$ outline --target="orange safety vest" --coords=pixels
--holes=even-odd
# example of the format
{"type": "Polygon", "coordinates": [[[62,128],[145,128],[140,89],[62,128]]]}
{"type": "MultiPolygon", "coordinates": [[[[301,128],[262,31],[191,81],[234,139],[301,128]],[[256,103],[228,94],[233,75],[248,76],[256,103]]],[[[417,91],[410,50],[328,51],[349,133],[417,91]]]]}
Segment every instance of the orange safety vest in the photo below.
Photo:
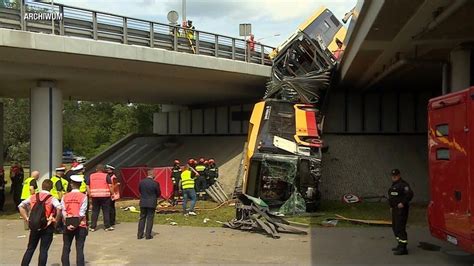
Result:
{"type": "Polygon", "coordinates": [[[118,183],[118,178],[114,175],[112,175],[111,178],[112,183],[113,187],[113,193],[112,191],[111,199],[115,201],[116,200],[120,199],[120,191],[119,187],[117,183],[118,183]]]}
{"type": "Polygon", "coordinates": [[[102,173],[98,172],[100,173],[94,173],[90,175],[90,184],[89,182],[90,189],[90,193],[91,197],[110,197],[111,195],[109,185],[106,180],[107,175],[106,173],[102,173]]]}
{"type": "MultiPolygon", "coordinates": [[[[52,203],[53,196],[52,196],[47,200],[46,200],[44,204],[45,208],[45,213],[46,217],[50,217],[53,213],[54,209],[54,207],[52,203]]],[[[30,196],[30,209],[34,209],[33,208],[36,204],[37,203],[36,194],[34,194],[30,196]]],[[[49,194],[43,192],[39,192],[39,200],[42,201],[46,198],[49,194]]]]}
{"type": "MultiPolygon", "coordinates": [[[[87,196],[84,193],[75,191],[65,194],[65,195],[62,200],[63,200],[65,208],[66,217],[63,218],[72,217],[80,217],[80,209],[84,200],[87,196]]],[[[87,227],[86,216],[82,217],[81,221],[79,225],[81,227],[87,227]]]]}

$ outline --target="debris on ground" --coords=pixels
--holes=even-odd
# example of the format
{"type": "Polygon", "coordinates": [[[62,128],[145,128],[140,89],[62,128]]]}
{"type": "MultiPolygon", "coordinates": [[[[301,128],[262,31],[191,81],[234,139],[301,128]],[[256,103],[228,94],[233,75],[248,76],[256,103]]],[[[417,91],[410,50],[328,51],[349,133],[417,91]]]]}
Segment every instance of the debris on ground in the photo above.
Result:
{"type": "Polygon", "coordinates": [[[274,238],[280,238],[279,232],[280,233],[307,234],[307,232],[296,228],[289,225],[289,222],[280,217],[274,215],[270,212],[267,204],[261,200],[249,196],[244,194],[238,196],[240,203],[236,206],[237,210],[237,217],[226,223],[224,223],[224,226],[232,229],[237,229],[247,231],[263,232],[274,238]],[[266,205],[268,207],[261,207],[266,205]]]}
{"type": "Polygon", "coordinates": [[[20,235],[18,236],[16,237],[18,238],[26,238],[26,235],[20,235]]]}
{"type": "Polygon", "coordinates": [[[310,225],[306,223],[295,222],[293,221],[289,221],[289,224],[293,226],[308,228],[310,225]]]}
{"type": "Polygon", "coordinates": [[[212,200],[218,203],[223,203],[229,201],[229,198],[223,189],[221,184],[217,181],[212,185],[204,191],[210,196],[212,200]]]}
{"type": "Polygon", "coordinates": [[[321,222],[321,225],[325,227],[333,227],[337,226],[338,222],[338,220],[336,219],[328,219],[326,220],[321,222]]]}
{"type": "Polygon", "coordinates": [[[175,226],[179,224],[175,222],[170,222],[170,225],[175,226]]]}
{"type": "Polygon", "coordinates": [[[208,218],[204,218],[203,223],[206,223],[211,220],[208,218]]]}
{"type": "Polygon", "coordinates": [[[357,219],[347,218],[343,216],[336,214],[335,216],[337,220],[344,221],[346,221],[359,224],[374,225],[386,226],[390,226],[392,225],[391,221],[385,220],[373,220],[357,219]]]}
{"type": "Polygon", "coordinates": [[[360,197],[359,197],[356,195],[349,193],[343,195],[342,200],[344,203],[349,204],[360,203],[361,201],[360,197]]]}
{"type": "Polygon", "coordinates": [[[123,208],[124,211],[129,211],[133,213],[140,213],[140,211],[135,208],[137,207],[131,206],[123,208]]]}

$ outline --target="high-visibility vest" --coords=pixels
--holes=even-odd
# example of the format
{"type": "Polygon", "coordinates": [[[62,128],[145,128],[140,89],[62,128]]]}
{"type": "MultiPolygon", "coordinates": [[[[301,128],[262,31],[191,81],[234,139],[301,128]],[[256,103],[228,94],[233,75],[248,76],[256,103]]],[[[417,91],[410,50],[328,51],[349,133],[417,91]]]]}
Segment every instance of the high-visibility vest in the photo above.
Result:
{"type": "Polygon", "coordinates": [[[83,178],[83,182],[82,180],[79,190],[80,192],[85,193],[87,192],[87,185],[84,178],[84,177],[83,173],[82,175],[79,175],[83,178]]]}
{"type": "MultiPolygon", "coordinates": [[[[53,207],[52,201],[53,197],[49,197],[47,201],[46,199],[44,206],[45,206],[45,213],[46,217],[50,217],[53,212],[54,205],[53,207]]],[[[34,209],[33,208],[36,204],[37,203],[36,194],[30,196],[30,210],[34,209]]],[[[37,192],[39,193],[39,200],[42,201],[48,196],[48,193],[41,192],[37,192]]]]}
{"type": "Polygon", "coordinates": [[[56,188],[56,184],[57,182],[61,182],[63,189],[61,192],[64,194],[64,193],[67,192],[68,183],[69,185],[68,181],[63,178],[61,178],[57,176],[54,176],[50,179],[53,183],[53,187],[50,192],[52,195],[54,197],[59,200],[59,194],[56,188]]]}
{"type": "Polygon", "coordinates": [[[194,189],[195,183],[194,179],[191,176],[191,172],[190,170],[186,170],[182,172],[181,177],[181,185],[183,189],[194,189]]]}
{"type": "Polygon", "coordinates": [[[199,164],[195,167],[196,171],[198,171],[200,173],[205,171],[206,170],[206,166],[204,165],[199,164]]]}
{"type": "Polygon", "coordinates": [[[99,173],[94,173],[90,175],[90,184],[89,182],[90,193],[91,197],[111,197],[109,185],[106,180],[107,174],[98,172],[99,173]]]}
{"type": "MultiPolygon", "coordinates": [[[[63,218],[72,217],[80,217],[80,209],[82,205],[82,204],[87,196],[83,193],[74,191],[74,192],[67,193],[63,198],[62,200],[64,204],[65,208],[66,217],[63,218]]],[[[79,226],[83,227],[87,227],[86,216],[82,217],[82,218],[79,226]]]]}
{"type": "MultiPolygon", "coordinates": [[[[30,197],[31,196],[30,189],[30,184],[33,179],[34,181],[34,178],[33,177],[29,177],[24,180],[22,190],[21,199],[24,200],[30,197]]],[[[37,186],[35,193],[39,192],[39,188],[37,186]]]]}

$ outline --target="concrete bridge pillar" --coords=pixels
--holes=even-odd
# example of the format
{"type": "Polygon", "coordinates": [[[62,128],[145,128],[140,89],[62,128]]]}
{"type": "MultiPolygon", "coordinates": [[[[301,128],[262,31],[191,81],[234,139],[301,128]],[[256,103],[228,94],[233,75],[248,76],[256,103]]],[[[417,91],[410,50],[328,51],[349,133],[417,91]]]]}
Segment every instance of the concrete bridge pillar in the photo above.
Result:
{"type": "Polygon", "coordinates": [[[56,87],[56,83],[49,81],[39,81],[36,88],[31,88],[30,93],[31,127],[31,150],[30,159],[31,163],[30,168],[31,171],[40,171],[40,180],[50,177],[56,167],[62,163],[62,153],[63,133],[62,114],[63,108],[62,91],[56,87]]]}
{"type": "Polygon", "coordinates": [[[0,102],[0,167],[3,167],[4,163],[4,145],[3,141],[4,123],[4,107],[3,102],[0,102]]]}
{"type": "Polygon", "coordinates": [[[473,85],[474,85],[474,66],[473,53],[472,48],[468,47],[460,47],[453,50],[450,55],[450,63],[451,67],[450,72],[450,91],[453,92],[463,90],[473,85]]]}

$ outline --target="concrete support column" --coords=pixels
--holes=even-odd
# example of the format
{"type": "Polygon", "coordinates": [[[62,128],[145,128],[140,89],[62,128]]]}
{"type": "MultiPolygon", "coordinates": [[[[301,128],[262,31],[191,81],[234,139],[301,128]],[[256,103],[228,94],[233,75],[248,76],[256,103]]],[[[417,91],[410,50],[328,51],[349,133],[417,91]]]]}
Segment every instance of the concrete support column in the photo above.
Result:
{"type": "Polygon", "coordinates": [[[3,168],[4,162],[4,147],[3,143],[4,131],[4,107],[3,102],[0,102],[0,166],[2,166],[3,168]]]}
{"type": "Polygon", "coordinates": [[[472,85],[471,76],[471,66],[472,68],[471,56],[472,50],[469,48],[462,47],[455,49],[451,52],[450,57],[450,62],[451,66],[450,73],[451,74],[450,81],[450,91],[453,92],[463,90],[467,88],[472,85]]]}
{"type": "Polygon", "coordinates": [[[30,158],[31,162],[30,171],[40,171],[40,180],[50,177],[56,167],[61,164],[62,160],[63,127],[62,120],[62,114],[63,106],[61,90],[57,88],[55,82],[45,81],[40,81],[37,87],[30,89],[31,133],[31,150],[30,158]]]}

